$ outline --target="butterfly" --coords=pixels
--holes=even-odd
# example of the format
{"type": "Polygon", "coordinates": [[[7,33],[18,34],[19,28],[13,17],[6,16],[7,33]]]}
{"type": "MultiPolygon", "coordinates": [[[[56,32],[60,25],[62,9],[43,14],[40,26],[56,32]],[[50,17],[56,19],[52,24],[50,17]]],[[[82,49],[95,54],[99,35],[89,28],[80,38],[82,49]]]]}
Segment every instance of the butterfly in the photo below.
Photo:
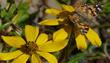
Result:
{"type": "Polygon", "coordinates": [[[92,5],[84,3],[82,0],[75,0],[75,1],[72,6],[73,6],[74,9],[75,7],[75,11],[74,12],[64,11],[59,14],[58,17],[63,18],[65,18],[64,22],[66,23],[70,23],[68,24],[72,27],[74,27],[70,25],[75,25],[75,27],[77,27],[81,32],[82,33],[84,34],[87,33],[88,29],[89,29],[89,25],[85,24],[88,22],[92,22],[96,24],[98,24],[96,20],[97,15],[98,17],[97,10],[98,8],[99,10],[98,6],[100,5],[94,5],[90,4],[92,5]]]}
{"type": "Polygon", "coordinates": [[[74,9],[75,7],[75,14],[74,12],[73,16],[70,17],[71,21],[73,21],[73,23],[77,24],[77,25],[80,29],[81,33],[85,34],[85,32],[86,34],[89,28],[89,25],[82,23],[81,24],[81,20],[82,18],[84,22],[85,21],[92,22],[98,25],[98,24],[96,20],[97,15],[98,17],[97,11],[101,11],[101,9],[99,4],[94,5],[90,4],[92,5],[84,3],[82,0],[75,0],[74,4],[73,5],[74,9]]]}

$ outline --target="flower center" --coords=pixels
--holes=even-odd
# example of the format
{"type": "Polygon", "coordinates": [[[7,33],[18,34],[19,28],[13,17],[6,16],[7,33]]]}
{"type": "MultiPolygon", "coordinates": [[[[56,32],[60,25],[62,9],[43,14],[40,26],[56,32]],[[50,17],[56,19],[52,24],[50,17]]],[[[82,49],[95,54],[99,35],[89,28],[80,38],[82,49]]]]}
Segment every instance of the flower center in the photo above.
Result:
{"type": "Polygon", "coordinates": [[[62,12],[58,15],[57,16],[61,18],[65,18],[69,16],[69,15],[73,15],[73,12],[64,11],[62,12]]]}
{"type": "Polygon", "coordinates": [[[71,22],[70,16],[71,16],[75,13],[73,12],[64,11],[57,15],[57,18],[63,18],[65,20],[63,22],[59,22],[65,26],[69,26],[72,25],[72,27],[74,23],[71,22]]]}
{"type": "Polygon", "coordinates": [[[27,44],[23,45],[22,46],[20,49],[21,51],[27,54],[32,54],[36,52],[37,49],[38,51],[38,47],[35,42],[28,42],[27,44]]]}

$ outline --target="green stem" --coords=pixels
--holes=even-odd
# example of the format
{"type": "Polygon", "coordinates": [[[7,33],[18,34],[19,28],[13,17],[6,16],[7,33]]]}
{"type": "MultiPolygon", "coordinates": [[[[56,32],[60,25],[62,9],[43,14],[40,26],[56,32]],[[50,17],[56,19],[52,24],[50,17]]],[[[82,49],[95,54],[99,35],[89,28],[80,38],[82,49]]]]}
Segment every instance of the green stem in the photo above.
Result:
{"type": "Polygon", "coordinates": [[[13,23],[11,22],[7,22],[9,23],[6,23],[3,25],[3,29],[11,25],[13,23]]]}
{"type": "Polygon", "coordinates": [[[110,56],[107,50],[107,46],[110,40],[108,40],[104,45],[104,51],[105,55],[109,58],[107,59],[110,59],[110,56]]]}
{"type": "Polygon", "coordinates": [[[0,26],[0,30],[2,30],[11,25],[13,23],[11,22],[7,22],[9,23],[1,24],[0,26]]]}
{"type": "Polygon", "coordinates": [[[93,26],[93,28],[103,28],[107,27],[110,28],[110,24],[103,24],[105,25],[93,26]]]}

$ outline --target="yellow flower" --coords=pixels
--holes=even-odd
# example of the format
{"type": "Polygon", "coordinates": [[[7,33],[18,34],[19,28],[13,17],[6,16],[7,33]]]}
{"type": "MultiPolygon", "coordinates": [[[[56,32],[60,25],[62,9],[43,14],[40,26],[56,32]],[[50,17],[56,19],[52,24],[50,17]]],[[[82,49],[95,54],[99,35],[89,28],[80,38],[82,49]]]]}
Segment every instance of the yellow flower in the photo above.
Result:
{"type": "Polygon", "coordinates": [[[61,21],[62,22],[63,22],[65,18],[71,14],[74,14],[72,13],[76,10],[72,7],[73,6],[67,5],[62,4],[62,10],[58,10],[53,8],[46,9],[46,11],[45,12],[49,14],[51,14],[60,18],[56,19],[47,19],[40,22],[39,24],[44,25],[59,25],[61,21]]]}
{"type": "Polygon", "coordinates": [[[86,36],[87,38],[91,43],[93,45],[97,47],[101,46],[101,42],[102,43],[97,33],[90,28],[89,28],[88,32],[84,35],[83,34],[79,34],[76,38],[76,42],[78,50],[79,49],[86,49],[87,47],[86,36]]]}
{"type": "MultiPolygon", "coordinates": [[[[70,30],[68,29],[73,29],[75,27],[71,24],[74,24],[74,22],[77,27],[75,28],[79,28],[79,30],[81,29],[79,27],[81,26],[82,27],[80,24],[82,23],[78,23],[81,21],[78,22],[77,20],[79,20],[79,18],[75,20],[77,21],[77,23],[73,21],[74,20],[70,18],[73,18],[73,15],[75,10],[72,6],[68,5],[62,5],[62,10],[52,9],[54,8],[48,9],[47,8],[46,13],[51,14],[57,16],[57,18],[55,19],[48,19],[44,20],[39,23],[41,25],[47,25],[52,26],[61,25],[65,28],[67,29],[66,31],[70,30]]],[[[86,34],[81,34],[81,32],[78,33],[80,34],[74,33],[77,35],[75,39],[76,40],[77,48],[80,49],[86,49],[87,47],[86,37],[93,45],[97,46],[101,46],[101,41],[97,33],[90,28],[89,27],[86,34]]],[[[74,16],[74,18],[76,17],[77,18],[77,16],[74,16]]],[[[75,31],[77,31],[76,29],[75,31]]],[[[72,30],[71,32],[73,32],[72,30]]]]}
{"type": "Polygon", "coordinates": [[[11,62],[14,63],[26,63],[29,58],[30,60],[30,62],[33,63],[42,63],[41,58],[40,60],[40,56],[41,56],[45,59],[50,63],[58,63],[58,62],[54,55],[53,55],[48,52],[54,52],[58,51],[62,49],[67,45],[68,41],[68,39],[66,39],[68,35],[64,30],[65,29],[60,29],[60,30],[55,32],[53,35],[53,40],[48,40],[48,35],[44,33],[40,33],[39,35],[39,27],[29,26],[31,25],[26,25],[25,28],[25,35],[26,41],[19,36],[2,36],[3,40],[10,46],[17,48],[17,50],[13,52],[4,53],[0,53],[0,60],[8,60],[15,59],[11,62]],[[60,36],[64,36],[63,38],[60,36]],[[62,34],[65,33],[65,35],[62,34]],[[63,33],[60,33],[61,32],[63,33]]]}

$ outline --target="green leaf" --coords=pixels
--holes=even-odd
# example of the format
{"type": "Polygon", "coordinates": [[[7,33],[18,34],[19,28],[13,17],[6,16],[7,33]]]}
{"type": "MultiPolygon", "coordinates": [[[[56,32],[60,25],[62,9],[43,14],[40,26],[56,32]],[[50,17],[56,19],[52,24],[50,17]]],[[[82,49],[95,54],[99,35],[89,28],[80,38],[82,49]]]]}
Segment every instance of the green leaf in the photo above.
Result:
{"type": "Polygon", "coordinates": [[[29,17],[29,14],[25,14],[19,13],[17,14],[13,17],[12,21],[14,24],[19,23],[25,20],[29,17]]]}
{"type": "Polygon", "coordinates": [[[70,3],[72,1],[70,0],[64,0],[65,3],[70,3]]]}
{"type": "Polygon", "coordinates": [[[71,57],[69,61],[67,62],[70,63],[78,63],[79,61],[84,59],[86,55],[83,53],[79,53],[71,57]]]}
{"type": "Polygon", "coordinates": [[[95,2],[95,0],[86,0],[86,3],[94,4],[95,2]]]}
{"type": "Polygon", "coordinates": [[[23,22],[27,19],[29,18],[29,14],[23,14],[20,18],[18,23],[23,22]]]}
{"type": "Polygon", "coordinates": [[[28,17],[29,19],[29,14],[26,14],[22,16],[18,23],[18,24],[20,27],[24,27],[26,24],[28,17]]]}
{"type": "Polygon", "coordinates": [[[5,9],[4,8],[1,12],[1,17],[3,18],[7,16],[7,13],[5,9]]]}
{"type": "Polygon", "coordinates": [[[104,12],[109,13],[110,11],[110,2],[109,2],[105,4],[104,5],[104,9],[103,7],[104,11],[104,12]]]}
{"type": "Polygon", "coordinates": [[[18,7],[18,13],[27,13],[29,8],[29,4],[25,3],[20,3],[20,5],[18,7]]]}
{"type": "Polygon", "coordinates": [[[10,21],[10,19],[13,15],[16,9],[16,5],[14,4],[12,4],[11,7],[10,7],[8,12],[5,10],[7,9],[3,9],[1,12],[1,17],[8,21],[9,19],[10,21]]]}
{"type": "Polygon", "coordinates": [[[9,9],[8,13],[12,16],[14,13],[16,9],[16,5],[14,4],[13,3],[9,9]]]}
{"type": "Polygon", "coordinates": [[[0,25],[0,32],[3,28],[3,25],[0,25]]]}

